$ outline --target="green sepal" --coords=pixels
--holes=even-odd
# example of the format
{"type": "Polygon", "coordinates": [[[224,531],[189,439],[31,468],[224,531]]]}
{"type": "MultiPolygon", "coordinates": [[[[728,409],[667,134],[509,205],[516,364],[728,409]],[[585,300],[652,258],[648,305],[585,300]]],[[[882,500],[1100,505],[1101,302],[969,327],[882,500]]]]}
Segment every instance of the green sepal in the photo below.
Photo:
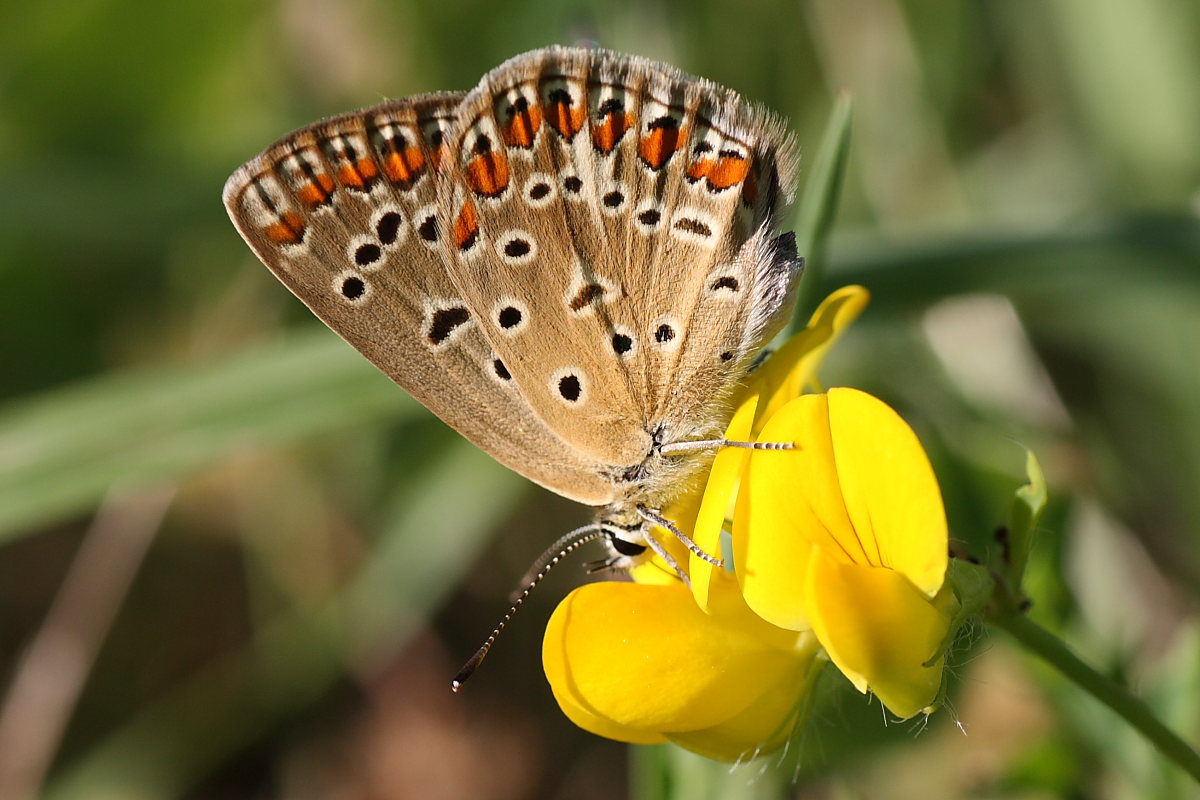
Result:
{"type": "Polygon", "coordinates": [[[1010,509],[1007,525],[1007,549],[1001,571],[1014,598],[1022,597],[1021,584],[1033,539],[1034,531],[1047,502],[1047,488],[1043,472],[1033,450],[1026,449],[1026,474],[1029,482],[1017,489],[1010,509]]]}
{"type": "Polygon", "coordinates": [[[987,567],[961,558],[951,558],[948,565],[946,581],[934,602],[948,611],[953,616],[945,637],[935,653],[923,666],[930,666],[946,654],[963,626],[986,607],[991,600],[995,589],[995,580],[987,567]]]}

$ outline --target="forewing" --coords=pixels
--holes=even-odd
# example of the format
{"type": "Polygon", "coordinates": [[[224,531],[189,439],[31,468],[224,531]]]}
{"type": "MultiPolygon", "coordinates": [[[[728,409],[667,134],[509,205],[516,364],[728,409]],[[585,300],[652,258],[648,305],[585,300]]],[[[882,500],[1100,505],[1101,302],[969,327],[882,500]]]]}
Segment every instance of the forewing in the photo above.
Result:
{"type": "Polygon", "coordinates": [[[233,222],[256,254],[316,315],[425,406],[502,463],[554,491],[586,504],[602,504],[612,500],[611,484],[599,476],[595,464],[564,445],[530,410],[508,369],[480,329],[480,323],[447,273],[445,258],[446,223],[437,206],[440,171],[453,157],[446,138],[461,94],[439,94],[389,102],[309,126],[286,137],[237,170],[224,187],[224,201],[233,222]]]}
{"type": "Polygon", "coordinates": [[[458,107],[454,136],[458,154],[442,187],[440,207],[455,226],[449,242],[452,274],[538,416],[563,439],[592,458],[611,465],[636,464],[648,454],[653,436],[675,441],[711,433],[729,390],[785,311],[800,267],[792,251],[774,243],[776,213],[795,179],[795,146],[778,120],[732,92],[664,65],[599,50],[551,48],[519,56],[489,73],[458,107]],[[500,317],[507,307],[522,311],[521,323],[509,329],[500,317]]]}

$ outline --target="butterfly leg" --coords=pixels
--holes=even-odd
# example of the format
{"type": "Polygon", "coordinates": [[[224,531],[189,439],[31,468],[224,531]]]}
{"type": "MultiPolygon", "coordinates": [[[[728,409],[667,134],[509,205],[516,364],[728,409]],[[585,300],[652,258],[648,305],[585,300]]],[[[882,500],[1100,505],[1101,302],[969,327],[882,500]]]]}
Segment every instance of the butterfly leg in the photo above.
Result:
{"type": "Polygon", "coordinates": [[[674,558],[661,542],[654,537],[651,531],[647,530],[644,537],[646,543],[677,575],[690,590],[691,586],[689,576],[684,572],[674,558]]]}
{"type": "Polygon", "coordinates": [[[663,445],[659,448],[659,453],[666,454],[677,452],[690,452],[700,450],[718,449],[724,447],[731,447],[758,450],[768,450],[777,451],[794,449],[796,445],[791,442],[756,442],[736,441],[722,438],[718,439],[676,442],[663,445]]]}
{"type": "Polygon", "coordinates": [[[618,558],[614,557],[607,558],[585,562],[584,567],[586,574],[590,575],[619,570],[618,558]]]}
{"type": "MultiPolygon", "coordinates": [[[[709,554],[702,549],[688,536],[681,531],[675,523],[665,517],[658,512],[639,504],[635,507],[637,512],[644,519],[652,524],[665,528],[678,538],[692,553],[713,566],[720,567],[724,566],[723,560],[709,554]]],[[[648,531],[645,537],[648,543],[654,540],[648,531]]],[[[662,556],[657,549],[654,551],[662,556]]]]}

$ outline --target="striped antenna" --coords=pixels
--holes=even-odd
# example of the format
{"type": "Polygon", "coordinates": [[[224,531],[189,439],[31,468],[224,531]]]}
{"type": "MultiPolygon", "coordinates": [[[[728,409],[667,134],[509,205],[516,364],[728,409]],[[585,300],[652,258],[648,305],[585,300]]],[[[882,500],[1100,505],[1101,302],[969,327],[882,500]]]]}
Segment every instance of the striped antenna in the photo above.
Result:
{"type": "Polygon", "coordinates": [[[499,635],[534,589],[562,559],[585,544],[600,538],[610,535],[597,524],[593,523],[570,532],[557,541],[535,561],[536,572],[513,602],[510,608],[483,644],[465,664],[453,678],[451,686],[453,692],[458,693],[464,684],[476,671],[488,654],[499,635]]]}

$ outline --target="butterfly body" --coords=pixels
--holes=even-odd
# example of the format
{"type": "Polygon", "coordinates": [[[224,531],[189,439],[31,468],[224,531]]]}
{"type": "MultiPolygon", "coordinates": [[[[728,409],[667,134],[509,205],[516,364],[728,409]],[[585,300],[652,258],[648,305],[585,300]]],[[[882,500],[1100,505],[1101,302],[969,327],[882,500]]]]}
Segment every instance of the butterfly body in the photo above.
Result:
{"type": "Polygon", "coordinates": [[[797,162],[793,141],[777,118],[722,87],[653,62],[599,50],[549,48],[518,56],[485,75],[476,89],[393,101],[316,124],[289,135],[237,170],[225,185],[224,202],[238,230],[266,265],[326,323],[432,411],[499,461],[559,494],[599,508],[599,517],[639,538],[647,521],[638,508],[661,509],[681,494],[711,461],[711,450],[662,453],[662,446],[719,437],[729,419],[731,398],[758,351],[786,319],[802,265],[790,235],[777,232],[778,213],[790,200],[797,162]]]}

